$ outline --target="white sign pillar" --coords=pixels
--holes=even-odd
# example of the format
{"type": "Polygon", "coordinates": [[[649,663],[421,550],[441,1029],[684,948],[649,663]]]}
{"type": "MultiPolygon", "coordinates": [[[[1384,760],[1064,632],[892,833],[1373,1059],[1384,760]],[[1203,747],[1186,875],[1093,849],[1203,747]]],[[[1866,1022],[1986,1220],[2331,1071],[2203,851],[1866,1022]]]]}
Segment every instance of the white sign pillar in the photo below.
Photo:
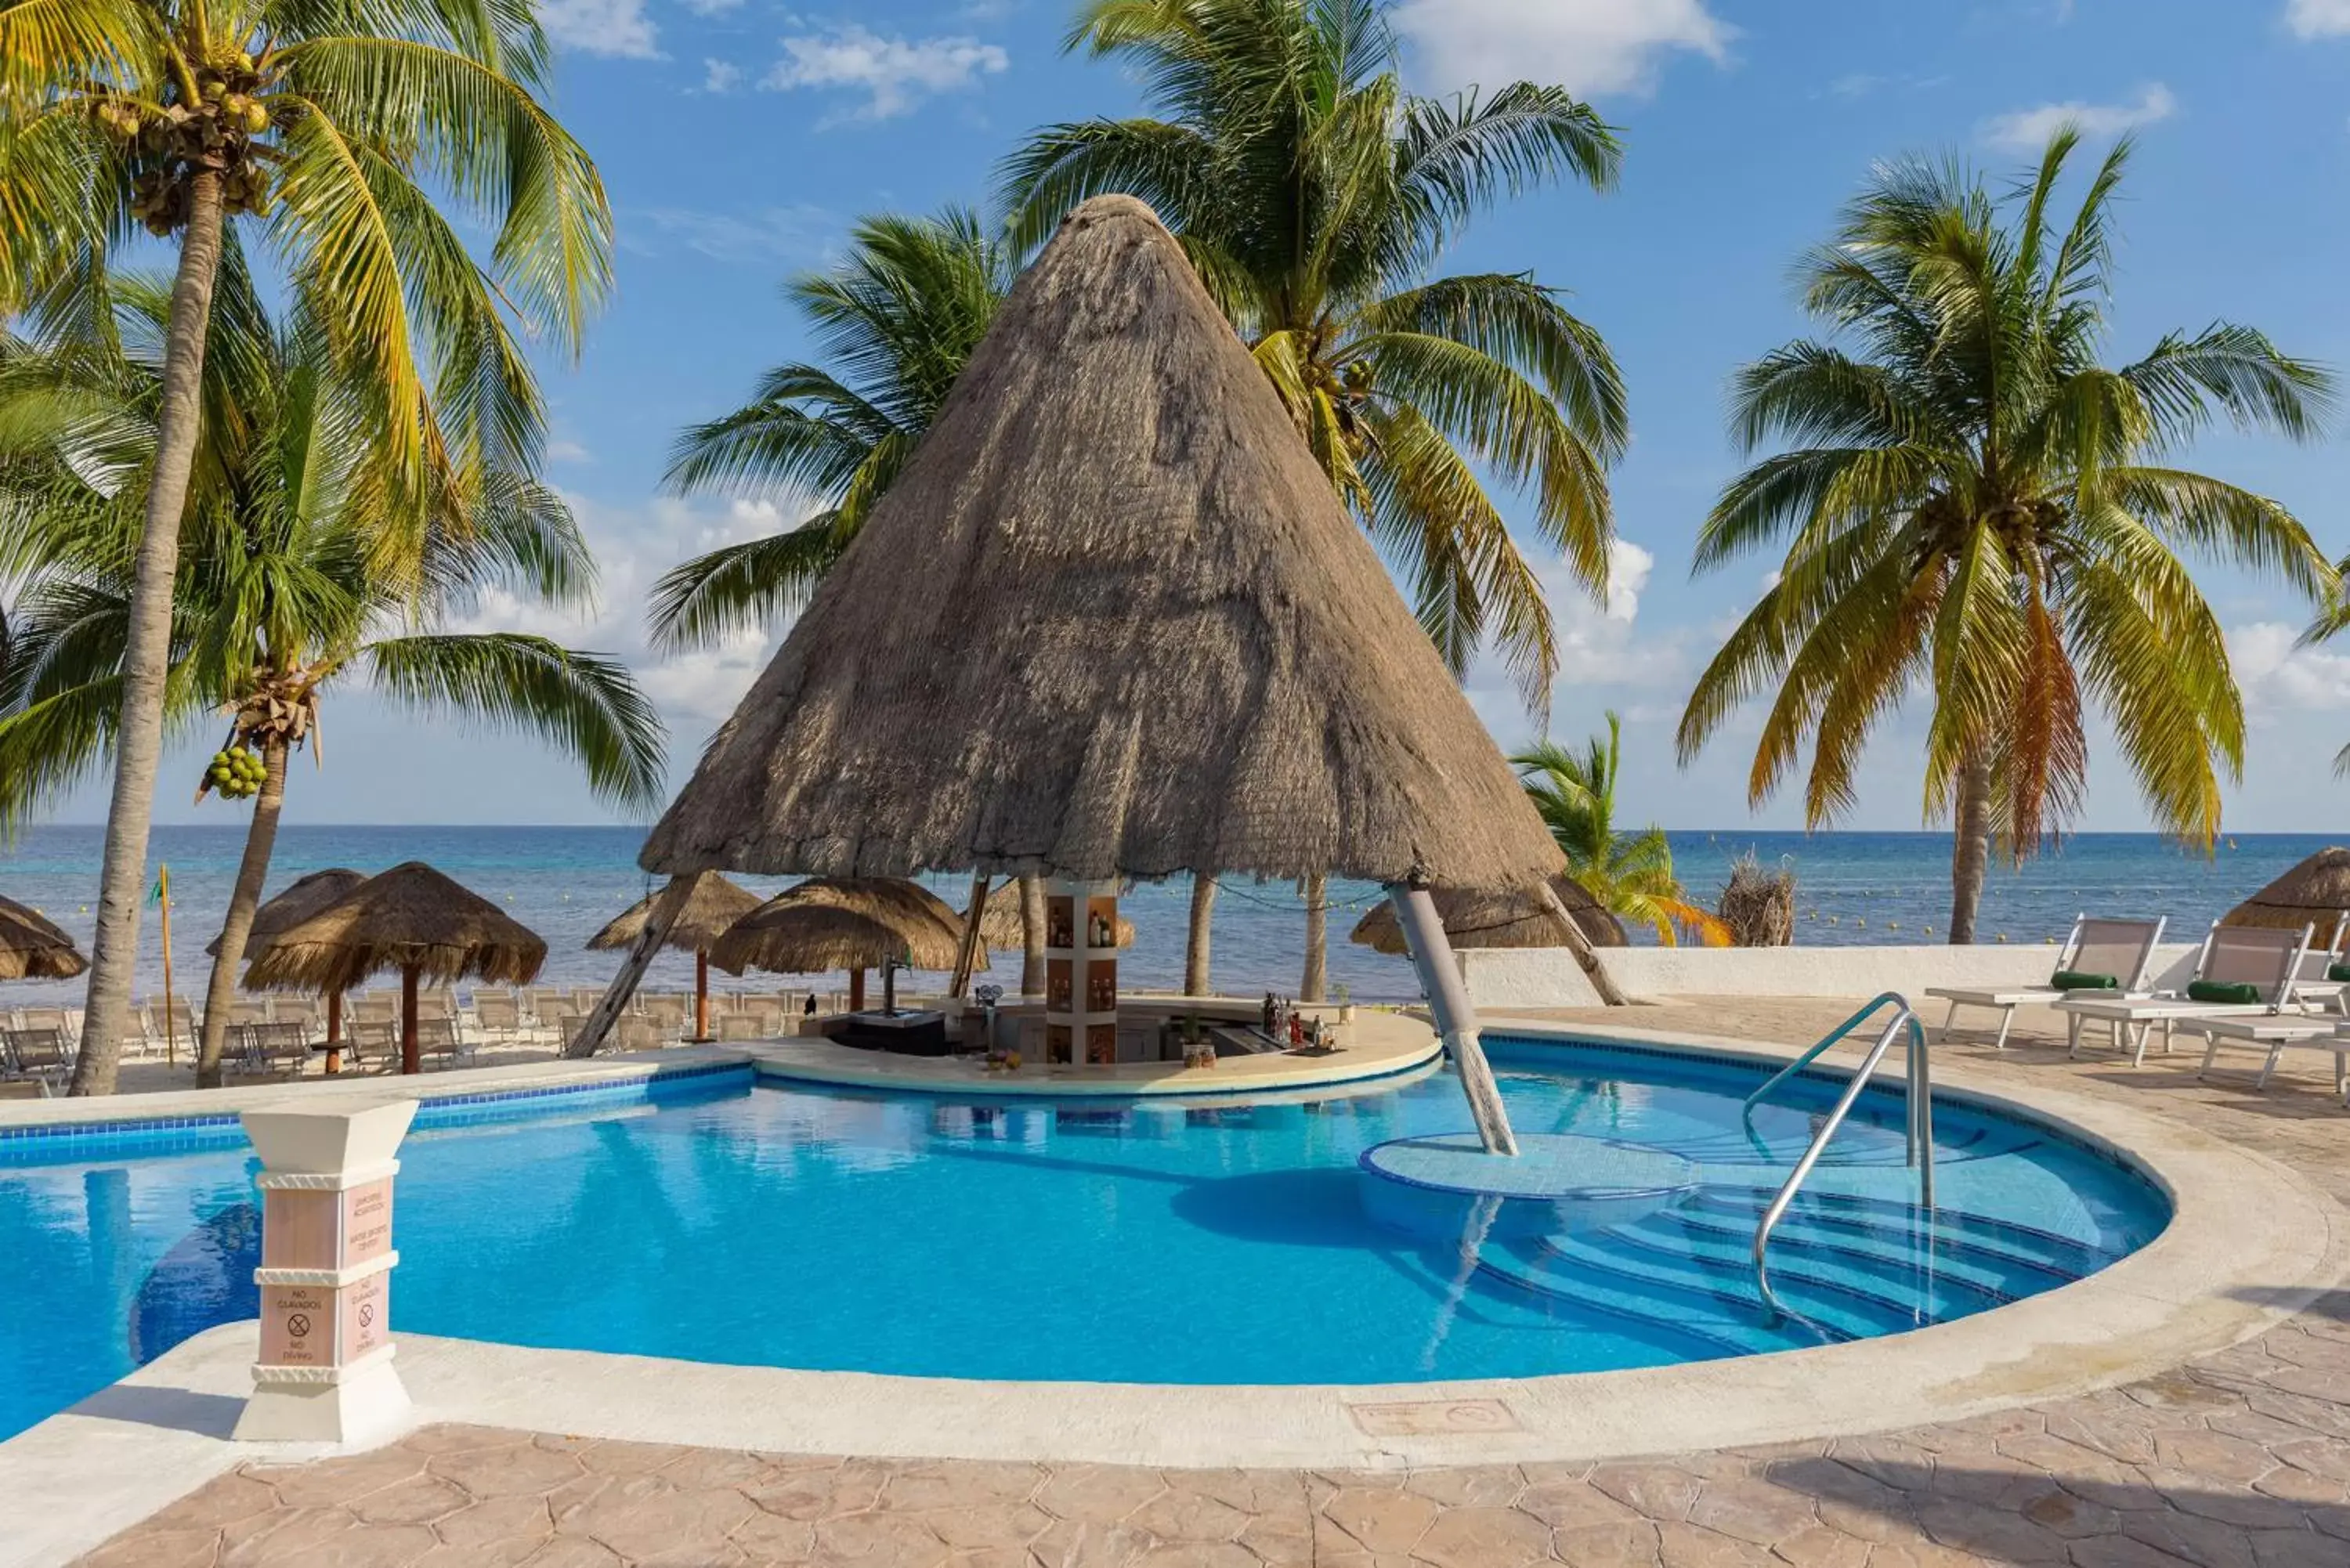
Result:
{"type": "Polygon", "coordinates": [[[395,1152],[415,1115],[416,1102],[402,1100],[328,1111],[246,1112],[241,1121],[265,1168],[255,1181],[263,1195],[262,1266],[254,1272],[261,1298],[260,1355],[254,1368],[255,1389],[234,1431],[239,1440],[353,1442],[395,1427],[411,1405],[393,1365],[394,1347],[389,1333],[390,1273],[399,1258],[390,1244],[395,1152]]]}

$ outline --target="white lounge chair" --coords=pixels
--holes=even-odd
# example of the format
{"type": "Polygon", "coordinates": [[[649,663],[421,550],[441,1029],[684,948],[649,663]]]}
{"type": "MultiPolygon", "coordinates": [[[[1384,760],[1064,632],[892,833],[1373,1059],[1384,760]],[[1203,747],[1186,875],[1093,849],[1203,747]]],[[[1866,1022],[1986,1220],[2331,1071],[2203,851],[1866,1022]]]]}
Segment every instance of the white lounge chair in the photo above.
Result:
{"type": "Polygon", "coordinates": [[[2187,1021],[2183,1027],[2203,1034],[2208,1044],[2197,1077],[2206,1076],[2222,1045],[2238,1044],[2266,1051],[2265,1058],[2254,1087],[2264,1091],[2286,1049],[2305,1048],[2329,1052],[2334,1058],[2334,1085],[2345,1106],[2350,1108],[2350,1038],[2340,1017],[2280,1015],[2245,1018],[2208,1018],[2187,1021]]]}
{"type": "Polygon", "coordinates": [[[2323,949],[2313,945],[2303,960],[2302,976],[2295,985],[2295,1001],[2301,1004],[2323,1010],[2329,1008],[2341,1014],[2350,1015],[2350,982],[2334,977],[2336,971],[2350,973],[2350,911],[2335,916],[2329,942],[2323,949]]]}
{"type": "Polygon", "coordinates": [[[2003,1050],[2016,1008],[2026,1005],[2054,1005],[2070,994],[2084,993],[2109,995],[2136,993],[2145,985],[2146,974],[2167,920],[2092,919],[2081,914],[2058,956],[2048,985],[1999,989],[1929,986],[1923,994],[1950,1003],[1939,1037],[1948,1040],[1956,1013],[1962,1006],[1996,1011],[2001,1014],[1993,1046],[2003,1050]],[[2057,983],[2063,980],[2106,976],[2115,982],[2108,987],[2057,983]]]}
{"type": "Polygon", "coordinates": [[[2102,993],[2071,994],[2054,1004],[2067,1014],[2071,1054],[2078,1054],[2085,1022],[2106,1022],[2115,1048],[2130,1052],[2134,1065],[2142,1064],[2149,1032],[2159,1025],[2165,1052],[2169,1052],[2174,1024],[2205,1020],[2279,1015],[2292,1010],[2313,928],[2296,930],[2223,926],[2214,921],[2199,955],[2193,976],[2184,990],[2134,996],[2102,993]],[[2237,1001],[2217,992],[2239,991],[2246,1000],[2237,1001]]]}

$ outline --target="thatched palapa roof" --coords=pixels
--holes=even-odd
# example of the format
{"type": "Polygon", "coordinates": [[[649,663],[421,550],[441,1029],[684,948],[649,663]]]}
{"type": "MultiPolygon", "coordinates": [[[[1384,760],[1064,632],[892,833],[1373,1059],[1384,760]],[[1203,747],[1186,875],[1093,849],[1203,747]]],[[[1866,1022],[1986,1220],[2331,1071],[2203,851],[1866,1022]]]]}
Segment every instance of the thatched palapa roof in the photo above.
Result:
{"type": "Polygon", "coordinates": [[[2350,906],[2350,847],[2330,846],[2305,858],[2222,917],[2222,925],[2294,929],[2314,923],[2313,942],[2330,947],[2334,938],[2336,921],[2350,906]]]}
{"type": "MultiPolygon", "coordinates": [[[[333,867],[307,874],[256,908],[248,935],[245,953],[248,958],[257,955],[276,935],[333,904],[368,879],[365,874],[350,868],[333,867]]],[[[216,935],[204,950],[217,957],[220,940],[216,935]]]]}
{"type": "Polygon", "coordinates": [[[645,868],[866,876],[960,869],[1093,879],[1190,871],[1508,886],[1555,873],[1562,861],[1522,789],[1275,397],[1165,228],[1139,200],[1111,195],[1078,206],[1012,292],[918,450],[645,844],[645,868]]]}
{"type": "MultiPolygon", "coordinates": [[[[944,971],[955,967],[962,932],[962,919],[944,901],[917,883],[896,878],[816,878],[795,886],[742,918],[710,949],[711,962],[738,976],[749,968],[795,973],[878,968],[893,956],[918,969],[944,971]]],[[[986,967],[983,948],[974,967],[986,967]]]]}
{"type": "Polygon", "coordinates": [[[547,951],[544,940],[493,904],[424,863],[411,861],[369,877],[336,902],[280,932],[254,961],[244,981],[246,989],[285,989],[329,992],[352,989],[371,974],[415,966],[423,981],[444,982],[470,977],[503,983],[526,983],[536,978],[547,951]]]}
{"type": "MultiPolygon", "coordinates": [[[[1026,939],[1020,907],[1020,886],[1016,879],[1006,882],[989,897],[983,909],[981,935],[983,945],[991,949],[1017,951],[1024,950],[1026,939]]],[[[1133,922],[1121,914],[1117,920],[1116,943],[1120,949],[1132,946],[1137,937],[1133,922]]]]}
{"type": "MultiPolygon", "coordinates": [[[[1565,947],[1555,920],[1532,893],[1522,889],[1474,890],[1439,887],[1430,892],[1449,942],[1455,950],[1565,947]]],[[[1593,947],[1624,947],[1627,941],[1623,925],[1576,881],[1563,874],[1551,877],[1551,885],[1584,935],[1593,947]]],[[[1385,954],[1406,955],[1408,948],[1391,904],[1383,901],[1370,909],[1354,928],[1349,940],[1385,954]]]]}
{"type": "MultiPolygon", "coordinates": [[[[712,948],[737,921],[762,905],[759,897],[713,871],[694,874],[683,905],[664,942],[669,947],[695,952],[712,948]]],[[[598,931],[585,945],[590,950],[629,949],[636,942],[663,889],[656,889],[598,931]]]]}
{"type": "Polygon", "coordinates": [[[0,980],[31,979],[41,980],[68,979],[81,974],[88,966],[68,934],[42,914],[22,904],[0,896],[0,980]]]}

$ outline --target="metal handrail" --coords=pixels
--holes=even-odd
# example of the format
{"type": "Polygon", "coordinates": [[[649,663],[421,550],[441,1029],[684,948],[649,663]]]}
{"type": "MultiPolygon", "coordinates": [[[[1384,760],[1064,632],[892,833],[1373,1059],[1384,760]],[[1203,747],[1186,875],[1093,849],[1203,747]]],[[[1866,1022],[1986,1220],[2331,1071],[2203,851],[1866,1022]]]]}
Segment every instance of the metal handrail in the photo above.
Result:
{"type": "Polygon", "coordinates": [[[1895,1004],[1905,1012],[1909,1012],[1908,1004],[1900,993],[1888,991],[1877,995],[1746,1097],[1744,1105],[1748,1111],[1788,1078],[1796,1075],[1820,1055],[1856,1029],[1874,1013],[1888,1003],[1895,1004]]]}
{"type": "Polygon", "coordinates": [[[1752,1253],[1758,1295],[1773,1314],[1789,1315],[1770,1286],[1766,1253],[1771,1234],[1880,1064],[1897,1034],[1908,1030],[1907,1112],[1908,1162],[1919,1172],[1920,1205],[1929,1210],[1935,1206],[1930,1071],[1925,1031],[1904,997],[1887,992],[1876,998],[1747,1099],[1747,1109],[1776,1085],[1810,1062],[1889,1002],[1897,1008],[1854,1073],[1844,1092],[1762,1217],[1752,1241],[1752,1253]]]}

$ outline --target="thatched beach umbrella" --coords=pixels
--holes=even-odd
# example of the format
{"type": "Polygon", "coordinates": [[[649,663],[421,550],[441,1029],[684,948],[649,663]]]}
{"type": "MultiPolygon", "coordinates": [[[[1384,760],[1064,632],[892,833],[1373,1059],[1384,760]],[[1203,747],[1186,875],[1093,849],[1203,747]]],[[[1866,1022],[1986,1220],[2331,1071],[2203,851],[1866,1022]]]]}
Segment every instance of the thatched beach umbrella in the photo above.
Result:
{"type": "MultiPolygon", "coordinates": [[[[1133,197],[1106,196],[1078,206],[1010,294],[921,442],[646,842],[639,863],[661,874],[707,869],[862,877],[944,870],[1081,880],[1239,873],[1287,883],[1321,874],[1389,884],[1421,921],[1427,885],[1534,885],[1564,864],[1523,791],[1253,360],[1157,216],[1133,197]]],[[[1490,1147],[1513,1147],[1455,972],[1424,971],[1490,1147]]]]}
{"type": "Polygon", "coordinates": [[[2336,935],[2336,922],[2350,907],[2350,847],[2330,846],[2305,858],[2222,917],[2222,925],[2294,929],[2314,923],[2313,943],[2330,948],[2336,935]]]}
{"type": "MultiPolygon", "coordinates": [[[[248,960],[258,956],[279,933],[298,924],[340,899],[367,880],[366,874],[345,867],[331,867],[307,874],[255,909],[245,950],[248,960]]],[[[327,992],[326,1071],[339,1072],[343,991],[338,989],[327,992]]],[[[217,936],[205,947],[207,954],[217,957],[221,944],[217,936]]]]}
{"type": "Polygon", "coordinates": [[[944,901],[918,883],[898,878],[815,878],[792,887],[736,921],[711,948],[711,961],[736,976],[752,968],[779,972],[807,973],[846,970],[851,974],[851,1010],[863,1009],[865,971],[881,966],[894,1002],[894,986],[887,975],[892,961],[920,969],[949,971],[958,962],[963,920],[944,901]]]}
{"type": "Polygon", "coordinates": [[[417,995],[421,980],[448,982],[469,977],[502,983],[526,984],[536,977],[546,953],[545,941],[495,906],[422,862],[411,861],[367,879],[334,903],[280,932],[253,961],[244,982],[249,989],[283,989],[333,992],[348,990],[374,972],[397,970],[401,977],[402,1073],[418,1073],[417,995]]]}
{"type": "MultiPolygon", "coordinates": [[[[1525,889],[1475,890],[1442,888],[1430,890],[1447,940],[1454,949],[1509,949],[1550,948],[1562,945],[1561,935],[1546,907],[1525,889]]],[[[1560,874],[1549,884],[1593,947],[1625,947],[1627,940],[1621,923],[1573,878],[1560,874]]],[[[1407,956],[1409,950],[1392,905],[1383,902],[1370,909],[1353,929],[1349,940],[1391,956],[1407,956]]]]}
{"type": "Polygon", "coordinates": [[[36,910],[0,896],[0,980],[35,979],[39,980],[68,979],[81,974],[88,966],[68,934],[36,910]]]}
{"type": "MultiPolygon", "coordinates": [[[[692,951],[695,956],[695,1039],[709,1040],[708,975],[710,949],[735,922],[760,906],[759,897],[713,871],[692,875],[682,905],[663,940],[671,948],[692,951]]],[[[592,950],[628,950],[635,945],[661,894],[657,891],[647,896],[598,931],[585,945],[592,950]]]]}

